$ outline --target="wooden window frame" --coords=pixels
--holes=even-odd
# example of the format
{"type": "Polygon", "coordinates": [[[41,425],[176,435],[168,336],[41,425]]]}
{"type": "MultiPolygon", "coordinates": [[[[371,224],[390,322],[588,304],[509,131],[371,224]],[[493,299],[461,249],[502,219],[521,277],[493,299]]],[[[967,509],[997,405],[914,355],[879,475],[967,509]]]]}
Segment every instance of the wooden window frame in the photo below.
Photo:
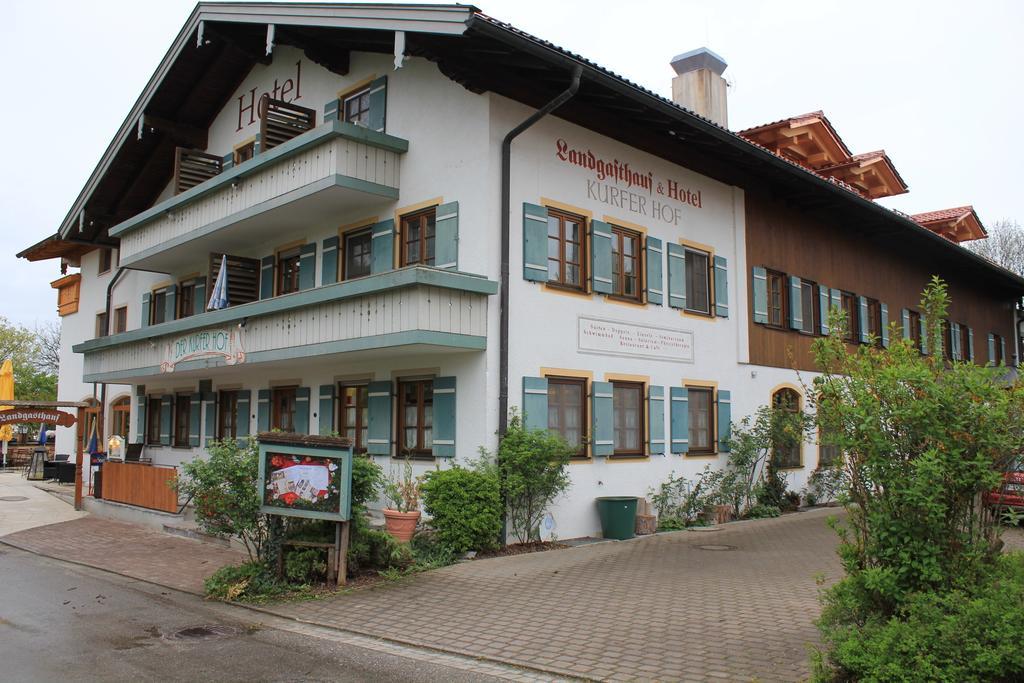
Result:
{"type": "Polygon", "coordinates": [[[166,293],[165,288],[160,288],[151,291],[150,304],[150,324],[154,325],[166,322],[166,293]]]}
{"type": "Polygon", "coordinates": [[[175,304],[177,309],[176,314],[176,319],[180,319],[190,317],[194,314],[195,299],[196,289],[194,280],[179,282],[175,304]]]}
{"type": "Polygon", "coordinates": [[[717,453],[717,437],[716,392],[711,386],[687,385],[687,409],[690,410],[692,405],[692,397],[694,393],[702,393],[708,396],[708,446],[699,448],[694,446],[694,442],[692,438],[693,420],[688,417],[689,429],[687,436],[688,442],[687,455],[695,455],[700,456],[713,455],[717,453]]]}
{"type": "Polygon", "coordinates": [[[116,400],[111,403],[111,434],[115,434],[121,436],[127,441],[130,424],[131,398],[126,396],[116,400]]]}
{"type": "MultiPolygon", "coordinates": [[[[588,460],[587,442],[589,434],[589,412],[588,408],[589,384],[587,378],[559,376],[548,376],[549,396],[549,406],[550,404],[551,385],[570,385],[579,387],[581,403],[580,430],[581,441],[578,452],[571,457],[575,460],[588,460]]],[[[560,434],[561,432],[551,428],[549,423],[549,431],[560,434]]]]}
{"type": "Polygon", "coordinates": [[[105,311],[96,314],[95,321],[95,338],[99,338],[108,336],[109,327],[107,314],[105,311]]]}
{"type": "Polygon", "coordinates": [[[277,430],[291,433],[295,433],[295,420],[296,412],[297,386],[289,386],[275,387],[271,389],[270,396],[271,405],[270,426],[271,430],[277,430]],[[282,410],[282,406],[279,399],[287,398],[290,397],[290,410],[286,411],[282,410]],[[284,429],[282,419],[286,413],[288,417],[290,425],[290,429],[284,429]]]}
{"type": "Polygon", "coordinates": [[[619,449],[613,446],[613,452],[611,457],[620,458],[637,458],[646,457],[646,428],[647,424],[645,406],[646,387],[644,383],[638,381],[612,380],[613,406],[613,442],[614,444],[616,430],[614,422],[615,407],[614,398],[616,389],[623,389],[637,392],[638,400],[638,421],[639,449],[619,449]]]}
{"type": "Polygon", "coordinates": [[[344,437],[350,427],[345,421],[346,408],[344,397],[346,389],[356,389],[355,416],[355,424],[350,426],[354,433],[352,444],[354,453],[365,453],[368,445],[362,441],[363,430],[367,430],[368,439],[368,382],[340,382],[337,386],[338,396],[336,422],[339,434],[344,437]],[[367,424],[363,424],[363,410],[367,410],[367,424]],[[363,402],[359,403],[361,394],[363,402]]]}
{"type": "Polygon", "coordinates": [[[217,419],[216,434],[218,440],[233,439],[237,438],[238,422],[237,407],[240,390],[220,390],[217,396],[217,419]],[[225,415],[231,416],[228,421],[230,428],[225,423],[225,415]]]}
{"type": "Polygon", "coordinates": [[[102,275],[111,271],[113,266],[113,250],[110,248],[100,248],[99,259],[97,275],[102,275]]]}
{"type": "Polygon", "coordinates": [[[191,393],[179,393],[174,396],[174,402],[172,408],[172,420],[173,424],[172,447],[177,448],[190,448],[189,437],[191,425],[191,393]]]}
{"type": "Polygon", "coordinates": [[[280,250],[275,257],[275,275],[274,279],[276,296],[294,293],[300,291],[301,245],[280,250]],[[291,273],[291,277],[286,282],[286,265],[294,262],[294,268],[291,273]]]}
{"type": "Polygon", "coordinates": [[[436,254],[436,212],[437,206],[432,206],[400,216],[399,221],[399,267],[417,265],[434,266],[436,254]],[[407,235],[409,229],[414,221],[419,222],[420,236],[414,240],[410,240],[407,235]],[[419,258],[415,260],[409,259],[409,246],[415,243],[419,245],[419,258]],[[435,255],[428,257],[428,244],[431,240],[435,244],[435,255]],[[430,217],[434,219],[433,234],[427,235],[430,217]]]}
{"type": "Polygon", "coordinates": [[[146,427],[145,442],[146,445],[161,446],[162,412],[162,399],[158,396],[147,396],[147,403],[146,427]]]}
{"type": "MultiPolygon", "coordinates": [[[[791,393],[795,398],[795,406],[790,412],[799,413],[802,409],[802,404],[803,398],[799,391],[791,387],[784,386],[779,387],[772,391],[771,398],[771,405],[774,409],[778,407],[776,397],[784,393],[791,393]]],[[[773,444],[770,456],[778,469],[799,469],[803,468],[803,438],[795,447],[797,464],[793,465],[787,464],[782,464],[777,461],[776,449],[773,444]]]]}
{"type": "Polygon", "coordinates": [[[801,311],[803,326],[798,332],[806,336],[820,336],[820,331],[821,319],[818,286],[816,282],[801,278],[800,280],[801,296],[801,311]],[[803,310],[804,294],[806,291],[810,291],[810,317],[807,310],[803,310]],[[810,330],[806,329],[809,323],[810,330]]]}
{"type": "Polygon", "coordinates": [[[368,127],[368,119],[371,110],[369,99],[371,89],[370,85],[353,91],[340,97],[339,118],[345,122],[364,127],[368,127]],[[360,116],[365,112],[367,123],[357,121],[350,120],[348,109],[348,103],[354,100],[360,100],[359,107],[357,112],[360,116]],[[365,110],[363,109],[361,100],[365,97],[366,103],[365,110]]]}
{"type": "Polygon", "coordinates": [[[340,262],[339,266],[340,272],[340,280],[343,281],[358,279],[372,274],[372,226],[366,226],[346,231],[340,235],[340,262]],[[349,249],[348,240],[357,237],[368,236],[370,237],[369,243],[370,264],[368,272],[364,275],[350,275],[348,271],[348,265],[349,249]]]}
{"type": "Polygon", "coordinates": [[[784,330],[788,322],[788,313],[787,278],[784,273],[766,268],[766,297],[767,301],[766,310],[767,315],[765,326],[770,328],[784,330]],[[773,291],[772,285],[773,281],[778,283],[779,301],[778,311],[779,313],[779,320],[777,323],[772,320],[773,305],[772,307],[773,291]]]}
{"type": "MultiPolygon", "coordinates": [[[[433,458],[432,437],[430,446],[425,445],[425,412],[426,402],[424,397],[426,385],[430,384],[431,394],[431,406],[433,406],[433,378],[421,378],[417,379],[399,379],[397,383],[397,414],[396,457],[403,458],[407,456],[413,459],[426,459],[433,458]],[[405,420],[405,389],[410,386],[416,386],[416,395],[417,421],[415,426],[416,432],[416,446],[412,448],[405,447],[405,430],[410,427],[405,420]]],[[[430,427],[433,436],[434,421],[433,410],[430,427]]]]}
{"type": "Polygon", "coordinates": [[[866,296],[868,315],[868,331],[869,336],[874,336],[873,345],[880,348],[882,347],[882,331],[881,301],[866,296]]]}
{"type": "Polygon", "coordinates": [[[233,150],[232,157],[232,162],[235,167],[254,158],[255,154],[255,138],[239,145],[233,150]]]}
{"type": "Polygon", "coordinates": [[[642,303],[644,294],[643,241],[642,233],[612,224],[612,285],[613,291],[610,297],[621,300],[636,303],[642,303]],[[632,277],[635,281],[635,294],[631,295],[625,293],[624,285],[626,280],[625,265],[627,259],[634,260],[634,268],[632,277]],[[624,246],[627,240],[634,242],[633,256],[626,256],[624,246]]]}
{"type": "Polygon", "coordinates": [[[714,317],[714,301],[712,285],[713,267],[713,253],[683,245],[684,251],[683,259],[686,264],[686,278],[684,284],[684,290],[686,294],[686,306],[684,310],[689,314],[707,317],[714,317]],[[690,304],[693,299],[690,292],[691,274],[691,267],[688,261],[693,257],[701,257],[705,262],[705,276],[704,280],[707,305],[707,311],[695,308],[690,304]]]}
{"type": "MultiPolygon", "coordinates": [[[[548,218],[556,218],[559,222],[559,235],[554,237],[547,233],[548,245],[552,239],[558,240],[558,258],[554,259],[548,255],[547,262],[555,261],[559,262],[559,269],[558,278],[553,280],[550,276],[550,268],[546,285],[578,292],[587,292],[588,272],[587,265],[588,261],[587,236],[589,227],[587,219],[582,216],[558,209],[547,207],[548,218]],[[579,234],[579,262],[567,261],[571,265],[579,268],[579,284],[574,284],[565,282],[566,266],[566,251],[565,226],[567,221],[578,223],[580,227],[579,234]]],[[[549,248],[546,253],[550,253],[549,248]]]]}
{"type": "Polygon", "coordinates": [[[919,312],[908,308],[908,313],[909,335],[905,334],[915,346],[918,351],[921,352],[921,316],[919,312]]]}
{"type": "Polygon", "coordinates": [[[119,306],[114,309],[114,334],[127,332],[127,306],[119,306]]]}
{"type": "Polygon", "coordinates": [[[840,307],[846,315],[846,327],[843,338],[847,343],[854,344],[860,343],[859,314],[859,304],[857,295],[848,291],[840,290],[840,307]]]}

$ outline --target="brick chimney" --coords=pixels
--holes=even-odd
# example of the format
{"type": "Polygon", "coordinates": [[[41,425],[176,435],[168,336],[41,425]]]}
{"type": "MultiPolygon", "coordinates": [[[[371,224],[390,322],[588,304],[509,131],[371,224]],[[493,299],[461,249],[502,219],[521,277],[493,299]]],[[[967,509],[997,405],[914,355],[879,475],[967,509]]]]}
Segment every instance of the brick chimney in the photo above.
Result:
{"type": "Polygon", "coordinates": [[[672,59],[671,64],[677,75],[672,80],[672,98],[674,102],[726,128],[728,127],[727,97],[727,84],[722,75],[728,64],[719,56],[707,48],[699,48],[679,55],[672,59]]]}

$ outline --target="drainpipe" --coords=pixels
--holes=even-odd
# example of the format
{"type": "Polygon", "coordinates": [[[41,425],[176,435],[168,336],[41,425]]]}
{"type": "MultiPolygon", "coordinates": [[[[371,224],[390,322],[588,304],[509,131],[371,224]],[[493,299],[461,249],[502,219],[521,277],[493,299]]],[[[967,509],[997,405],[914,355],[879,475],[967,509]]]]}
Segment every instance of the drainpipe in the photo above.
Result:
{"type": "Polygon", "coordinates": [[[566,90],[535,112],[507,134],[503,139],[501,153],[501,250],[500,333],[499,437],[506,433],[508,425],[509,314],[510,260],[510,203],[511,145],[513,140],[537,122],[567,102],[577,93],[581,81],[582,67],[578,65],[573,70],[571,83],[566,90]]]}

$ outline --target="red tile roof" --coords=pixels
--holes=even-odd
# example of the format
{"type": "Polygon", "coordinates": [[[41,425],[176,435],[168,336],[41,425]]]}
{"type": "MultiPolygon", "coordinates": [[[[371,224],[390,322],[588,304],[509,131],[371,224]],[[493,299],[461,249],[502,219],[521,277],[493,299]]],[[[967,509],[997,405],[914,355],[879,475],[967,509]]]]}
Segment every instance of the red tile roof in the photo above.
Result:
{"type": "Polygon", "coordinates": [[[920,224],[924,224],[929,222],[961,219],[974,212],[973,206],[968,205],[964,206],[910,215],[911,219],[920,224]]]}

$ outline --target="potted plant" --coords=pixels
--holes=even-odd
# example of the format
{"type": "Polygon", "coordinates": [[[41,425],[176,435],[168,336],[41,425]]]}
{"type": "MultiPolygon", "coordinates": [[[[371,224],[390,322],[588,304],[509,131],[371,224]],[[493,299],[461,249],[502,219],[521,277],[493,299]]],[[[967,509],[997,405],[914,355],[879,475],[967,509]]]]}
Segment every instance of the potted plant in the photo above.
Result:
{"type": "Polygon", "coordinates": [[[390,506],[383,510],[386,531],[399,542],[409,542],[413,536],[421,516],[419,508],[420,488],[422,481],[422,477],[414,477],[410,458],[406,458],[399,477],[392,476],[384,487],[385,495],[390,506]]]}

